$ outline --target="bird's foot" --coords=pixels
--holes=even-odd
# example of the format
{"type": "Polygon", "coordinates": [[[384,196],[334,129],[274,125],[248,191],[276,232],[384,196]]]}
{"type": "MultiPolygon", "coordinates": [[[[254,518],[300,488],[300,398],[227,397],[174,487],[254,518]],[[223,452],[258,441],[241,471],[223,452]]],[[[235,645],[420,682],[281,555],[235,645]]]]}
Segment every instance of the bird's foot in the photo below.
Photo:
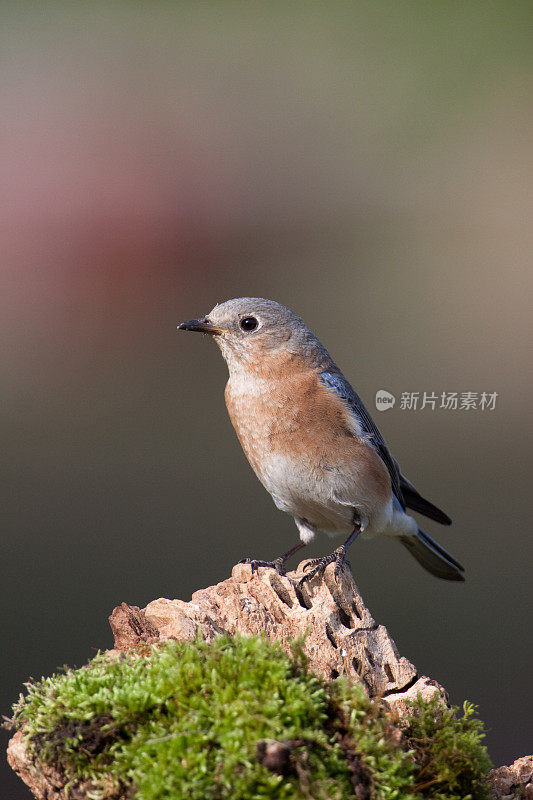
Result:
{"type": "Polygon", "coordinates": [[[237,563],[242,564],[250,564],[252,569],[252,575],[258,567],[265,567],[274,569],[280,576],[285,576],[285,563],[286,559],[279,557],[272,561],[267,561],[250,558],[243,558],[237,563]]]}
{"type": "Polygon", "coordinates": [[[350,568],[350,563],[346,558],[346,545],[342,544],[332,553],[323,557],[310,560],[306,565],[304,569],[308,570],[300,580],[299,585],[314,578],[318,573],[323,573],[328,565],[335,562],[334,579],[337,581],[342,566],[346,565],[350,568]]]}

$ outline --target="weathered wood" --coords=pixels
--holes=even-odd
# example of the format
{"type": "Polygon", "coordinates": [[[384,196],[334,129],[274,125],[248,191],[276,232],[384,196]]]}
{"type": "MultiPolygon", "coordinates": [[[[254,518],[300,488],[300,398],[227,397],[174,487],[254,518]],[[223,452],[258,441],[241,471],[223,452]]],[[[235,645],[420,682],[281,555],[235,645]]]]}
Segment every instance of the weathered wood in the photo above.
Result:
{"type": "Polygon", "coordinates": [[[195,638],[199,630],[208,641],[220,633],[266,636],[269,640],[279,642],[289,653],[291,640],[304,637],[304,647],[311,670],[327,679],[344,674],[361,682],[370,697],[381,697],[390,708],[401,714],[405,712],[405,701],[421,692],[426,698],[437,692],[445,697],[444,689],[431,679],[417,674],[416,668],[405,658],[401,656],[384,626],[376,623],[361,596],[348,569],[344,567],[336,583],[334,576],[334,564],[327,567],[323,577],[316,577],[299,588],[298,579],[303,574],[304,560],[295,572],[283,577],[270,568],[260,568],[253,574],[250,565],[241,564],[234,566],[231,578],[193,594],[191,601],[161,599],[152,601],[143,611],[123,604],[109,617],[117,649],[127,649],[134,643],[154,641],[154,630],[159,641],[167,639],[190,640],[195,638]],[[150,634],[144,637],[138,633],[147,622],[150,626],[150,634]]]}
{"type": "MultiPolygon", "coordinates": [[[[328,680],[344,674],[361,683],[370,697],[381,699],[393,713],[401,717],[409,712],[405,701],[416,698],[419,691],[426,699],[437,693],[446,701],[446,692],[436,681],[418,674],[413,664],[399,654],[385,627],[376,623],[361,596],[349,570],[343,567],[337,583],[334,577],[334,565],[327,566],[325,573],[299,587],[298,582],[306,563],[302,561],[297,571],[282,577],[271,569],[260,568],[253,574],[250,565],[240,564],[234,567],[230,578],[193,594],[191,601],[160,599],[152,601],[145,609],[123,603],[115,609],[109,619],[115,639],[115,649],[107,652],[110,658],[119,657],[120,651],[169,639],[192,640],[201,632],[208,642],[221,633],[264,636],[279,643],[289,653],[291,640],[302,638],[310,669],[328,680]]],[[[91,796],[91,784],[78,785],[73,793],[66,790],[64,776],[35,759],[25,746],[22,731],[18,731],[11,739],[8,750],[8,761],[39,800],[80,800],[91,796]]],[[[493,771],[494,798],[526,797],[533,799],[533,757],[529,756],[493,771]]],[[[110,785],[106,800],[129,800],[129,789],[114,789],[110,785]]]]}

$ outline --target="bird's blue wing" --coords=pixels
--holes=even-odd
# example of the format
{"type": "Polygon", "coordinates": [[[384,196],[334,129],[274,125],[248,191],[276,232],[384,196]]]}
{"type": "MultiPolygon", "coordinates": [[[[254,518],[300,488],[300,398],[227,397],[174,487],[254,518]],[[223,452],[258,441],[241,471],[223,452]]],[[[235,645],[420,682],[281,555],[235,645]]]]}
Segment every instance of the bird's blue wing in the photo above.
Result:
{"type": "Polygon", "coordinates": [[[392,491],[405,511],[405,503],[400,485],[400,472],[398,464],[391,455],[381,434],[360,398],[340,372],[320,372],[318,378],[328,389],[334,392],[348,405],[350,410],[354,415],[367,439],[377,452],[385,464],[390,475],[392,491]]]}

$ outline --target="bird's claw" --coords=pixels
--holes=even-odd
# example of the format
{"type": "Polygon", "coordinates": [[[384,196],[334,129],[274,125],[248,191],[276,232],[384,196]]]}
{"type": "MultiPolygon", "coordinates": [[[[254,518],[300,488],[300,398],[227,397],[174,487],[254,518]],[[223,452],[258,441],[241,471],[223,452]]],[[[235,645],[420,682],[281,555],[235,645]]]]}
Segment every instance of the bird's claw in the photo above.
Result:
{"type": "Polygon", "coordinates": [[[304,567],[305,573],[299,582],[300,587],[305,582],[310,580],[320,573],[323,573],[328,565],[335,562],[334,578],[337,582],[341,568],[345,565],[350,566],[350,562],[346,558],[346,547],[343,545],[336,549],[333,553],[323,557],[314,559],[308,562],[304,567]]]}
{"type": "Polygon", "coordinates": [[[265,567],[274,569],[280,576],[285,576],[284,561],[282,558],[278,558],[272,561],[267,561],[251,558],[243,558],[237,563],[242,564],[249,564],[252,570],[252,574],[260,567],[265,567]]]}

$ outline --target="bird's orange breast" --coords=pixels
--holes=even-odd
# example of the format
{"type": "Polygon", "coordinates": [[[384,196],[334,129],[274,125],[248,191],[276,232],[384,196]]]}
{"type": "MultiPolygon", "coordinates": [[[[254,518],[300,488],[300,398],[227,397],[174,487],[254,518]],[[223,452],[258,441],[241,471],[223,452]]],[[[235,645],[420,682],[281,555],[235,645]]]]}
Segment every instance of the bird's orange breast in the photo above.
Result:
{"type": "Polygon", "coordinates": [[[226,388],[225,397],[230,418],[247,458],[260,480],[264,481],[265,472],[271,459],[280,456],[291,460],[300,480],[303,475],[309,475],[310,481],[316,479],[327,480],[328,472],[341,471],[357,485],[357,494],[362,495],[371,504],[385,502],[390,496],[391,488],[390,479],[386,466],[372,446],[354,434],[354,419],[344,401],[323,385],[315,371],[311,370],[292,354],[279,353],[274,356],[261,359],[261,365],[231,376],[226,388]]]}

